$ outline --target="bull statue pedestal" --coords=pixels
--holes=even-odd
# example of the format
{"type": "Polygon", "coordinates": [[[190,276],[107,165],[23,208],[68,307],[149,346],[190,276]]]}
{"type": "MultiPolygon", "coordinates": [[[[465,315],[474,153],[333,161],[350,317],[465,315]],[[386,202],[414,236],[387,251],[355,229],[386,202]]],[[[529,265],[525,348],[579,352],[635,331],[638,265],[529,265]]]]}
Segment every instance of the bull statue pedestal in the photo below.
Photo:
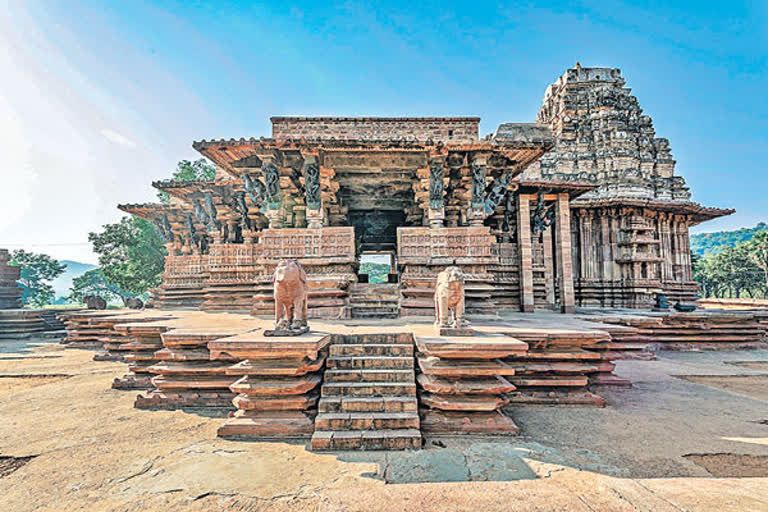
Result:
{"type": "Polygon", "coordinates": [[[278,263],[273,276],[275,308],[275,318],[274,329],[265,331],[264,336],[297,336],[310,331],[307,322],[307,303],[308,291],[306,274],[298,261],[294,260],[286,260],[278,263]]]}
{"type": "Polygon", "coordinates": [[[434,296],[436,316],[435,324],[440,336],[474,336],[474,330],[469,328],[464,316],[465,307],[464,286],[465,276],[460,267],[450,266],[438,274],[434,296]]]}

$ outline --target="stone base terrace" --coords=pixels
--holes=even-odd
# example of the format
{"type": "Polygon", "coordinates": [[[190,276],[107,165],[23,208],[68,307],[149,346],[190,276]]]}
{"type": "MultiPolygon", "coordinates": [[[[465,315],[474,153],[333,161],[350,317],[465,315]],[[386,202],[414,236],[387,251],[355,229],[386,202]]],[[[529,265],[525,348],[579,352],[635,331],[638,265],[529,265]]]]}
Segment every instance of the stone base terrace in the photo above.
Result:
{"type": "Polygon", "coordinates": [[[616,359],[654,359],[656,349],[701,349],[732,348],[734,336],[747,336],[751,347],[766,346],[767,312],[740,312],[648,313],[582,310],[573,315],[542,313],[470,317],[474,336],[440,336],[428,316],[378,320],[311,321],[311,332],[295,337],[267,337],[264,332],[272,327],[272,320],[245,314],[147,310],[139,312],[75,312],[66,314],[70,345],[74,337],[89,339],[78,347],[104,349],[109,357],[97,358],[128,363],[127,373],[114,381],[112,388],[141,391],[133,404],[139,409],[180,410],[223,418],[217,436],[232,439],[309,439],[312,450],[383,450],[420,448],[424,435],[516,435],[521,432],[514,419],[519,408],[534,406],[605,407],[604,391],[612,387],[630,387],[632,382],[614,373],[616,359]],[[685,345],[668,341],[689,330],[685,345]]]}

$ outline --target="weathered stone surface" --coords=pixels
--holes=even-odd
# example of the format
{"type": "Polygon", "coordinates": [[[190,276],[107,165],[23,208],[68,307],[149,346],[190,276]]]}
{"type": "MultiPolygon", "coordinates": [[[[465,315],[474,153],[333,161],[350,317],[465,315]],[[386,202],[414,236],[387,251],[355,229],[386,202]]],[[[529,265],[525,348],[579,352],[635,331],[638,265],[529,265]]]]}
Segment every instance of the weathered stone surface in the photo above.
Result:
{"type": "Polygon", "coordinates": [[[242,377],[230,385],[232,392],[245,394],[250,396],[255,395],[275,396],[290,395],[298,395],[306,393],[317,387],[320,383],[322,379],[318,374],[304,376],[277,380],[258,379],[248,375],[242,377]]]}
{"type": "Polygon", "coordinates": [[[281,438],[307,438],[312,435],[314,427],[312,416],[300,411],[241,411],[225,422],[217,431],[217,436],[225,438],[258,439],[281,438]]]}
{"type": "Polygon", "coordinates": [[[455,379],[448,379],[442,378],[432,375],[420,374],[417,379],[420,386],[428,392],[439,394],[501,394],[513,391],[516,389],[514,385],[502,376],[498,376],[482,378],[482,377],[455,379]]]}
{"type": "Polygon", "coordinates": [[[528,345],[521,341],[499,334],[489,334],[470,337],[449,338],[445,337],[429,337],[417,336],[416,345],[419,351],[425,354],[442,358],[483,359],[495,359],[527,352],[528,345]]]}
{"type": "Polygon", "coordinates": [[[420,411],[421,427],[422,431],[429,434],[446,434],[450,435],[461,434],[473,434],[516,435],[520,434],[520,429],[509,416],[498,410],[491,412],[476,412],[469,415],[461,412],[447,411],[436,409],[423,409],[420,411]]]}

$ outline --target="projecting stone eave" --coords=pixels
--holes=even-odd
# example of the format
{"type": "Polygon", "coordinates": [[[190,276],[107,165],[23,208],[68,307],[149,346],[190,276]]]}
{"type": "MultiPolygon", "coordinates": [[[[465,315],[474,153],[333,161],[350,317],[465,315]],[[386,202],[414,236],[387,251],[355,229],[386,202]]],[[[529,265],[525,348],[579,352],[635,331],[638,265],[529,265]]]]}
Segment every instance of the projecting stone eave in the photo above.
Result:
{"type": "Polygon", "coordinates": [[[439,141],[399,140],[311,139],[302,138],[296,139],[252,138],[205,140],[193,142],[193,148],[212,161],[229,176],[239,179],[245,170],[258,166],[262,155],[298,154],[308,153],[313,154],[338,151],[387,152],[421,152],[426,153],[450,151],[500,152],[508,158],[517,162],[516,171],[520,172],[554,146],[555,138],[546,126],[535,124],[519,124],[507,123],[507,128],[496,138],[489,136],[482,139],[470,140],[439,141]]]}
{"type": "Polygon", "coordinates": [[[730,208],[726,208],[708,207],[692,201],[667,201],[639,199],[614,198],[588,199],[582,198],[574,201],[570,204],[574,208],[626,207],[634,207],[647,208],[652,210],[691,215],[692,221],[692,225],[696,225],[717,218],[733,214],[737,210],[730,208]]]}
{"type": "Polygon", "coordinates": [[[538,123],[502,123],[493,134],[486,137],[486,140],[490,140],[505,146],[535,146],[547,151],[555,146],[556,139],[549,127],[544,124],[538,123]]]}
{"type": "Polygon", "coordinates": [[[157,203],[127,203],[123,204],[118,204],[117,208],[123,212],[135,215],[140,217],[144,215],[148,212],[156,212],[168,208],[168,205],[157,203]]]}

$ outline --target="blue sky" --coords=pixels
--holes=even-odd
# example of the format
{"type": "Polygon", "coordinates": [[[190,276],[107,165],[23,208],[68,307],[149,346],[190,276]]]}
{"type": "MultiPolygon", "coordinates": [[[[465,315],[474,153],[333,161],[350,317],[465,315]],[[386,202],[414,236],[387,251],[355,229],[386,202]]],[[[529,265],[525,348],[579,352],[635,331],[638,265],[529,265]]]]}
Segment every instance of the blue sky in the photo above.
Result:
{"type": "Polygon", "coordinates": [[[114,204],[152,200],[151,180],[169,176],[179,159],[197,157],[190,144],[198,139],[270,135],[270,115],[479,115],[482,135],[494,130],[499,123],[533,121],[546,87],[573,64],[619,67],[646,113],[653,117],[658,136],[669,138],[679,174],[685,177],[697,201],[707,205],[738,208],[736,215],[700,226],[703,231],[749,226],[768,219],[765,168],[768,156],[768,2],[694,2],[607,2],[603,1],[530,3],[495,2],[248,3],[226,2],[10,2],[0,13],[0,135],[4,143],[0,207],[0,247],[41,249],[57,257],[93,262],[86,233],[121,217],[114,204]]]}

